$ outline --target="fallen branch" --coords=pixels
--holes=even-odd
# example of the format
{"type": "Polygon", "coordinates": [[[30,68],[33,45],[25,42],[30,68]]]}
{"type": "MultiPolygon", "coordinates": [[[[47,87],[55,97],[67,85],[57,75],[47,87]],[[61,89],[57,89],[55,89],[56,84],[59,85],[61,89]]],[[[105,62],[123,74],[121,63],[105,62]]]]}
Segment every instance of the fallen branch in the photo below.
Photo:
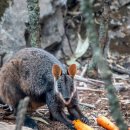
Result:
{"type": "Polygon", "coordinates": [[[79,11],[71,12],[73,11],[71,11],[66,12],[70,15],[77,16],[77,15],[81,15],[83,13],[79,11]]]}
{"type": "Polygon", "coordinates": [[[95,105],[91,104],[83,103],[79,103],[79,105],[91,108],[95,108],[94,109],[96,108],[95,105]]]}
{"type": "Polygon", "coordinates": [[[96,86],[100,84],[104,85],[106,84],[102,81],[89,78],[84,78],[80,76],[76,75],[75,78],[75,80],[81,81],[87,83],[94,85],[96,85],[96,86]]]}
{"type": "Polygon", "coordinates": [[[128,100],[120,100],[121,103],[126,104],[124,105],[130,104],[130,100],[126,99],[128,100]]]}
{"type": "Polygon", "coordinates": [[[44,119],[40,117],[34,117],[36,116],[32,117],[30,117],[34,120],[39,121],[47,125],[49,125],[49,123],[44,119]]]}
{"type": "Polygon", "coordinates": [[[42,117],[44,112],[44,114],[47,114],[49,112],[48,108],[45,108],[41,109],[37,109],[36,112],[38,115],[42,117]]]}
{"type": "Polygon", "coordinates": [[[87,70],[88,65],[86,64],[84,67],[80,76],[83,77],[85,74],[87,70]]]}
{"type": "Polygon", "coordinates": [[[119,68],[115,66],[109,65],[110,69],[114,71],[119,73],[124,74],[130,75],[130,71],[127,69],[123,68],[119,68]]]}
{"type": "Polygon", "coordinates": [[[116,79],[129,80],[129,76],[127,75],[121,75],[113,74],[112,78],[115,79],[116,79]]]}
{"type": "Polygon", "coordinates": [[[84,90],[89,91],[98,92],[103,93],[105,91],[101,90],[94,89],[83,87],[77,87],[77,90],[84,91],[84,90]]]}

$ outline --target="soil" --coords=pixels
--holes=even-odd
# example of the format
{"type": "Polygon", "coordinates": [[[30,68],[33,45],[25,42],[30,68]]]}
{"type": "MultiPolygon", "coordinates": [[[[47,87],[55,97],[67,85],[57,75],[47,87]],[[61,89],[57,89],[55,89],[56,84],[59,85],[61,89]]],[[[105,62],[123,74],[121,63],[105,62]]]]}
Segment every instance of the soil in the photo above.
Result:
{"type": "MultiPolygon", "coordinates": [[[[102,90],[100,91],[93,91],[89,90],[85,91],[79,91],[79,98],[80,102],[89,104],[94,105],[95,105],[95,108],[90,108],[83,106],[81,106],[82,112],[83,110],[84,115],[88,117],[90,122],[90,126],[94,128],[96,130],[103,130],[103,128],[102,127],[97,125],[95,118],[96,117],[100,115],[104,115],[105,116],[109,119],[114,122],[111,116],[110,115],[110,111],[107,97],[107,93],[105,89],[103,87],[99,87],[99,88],[93,86],[93,89],[98,90],[102,90]]],[[[128,104],[127,101],[130,100],[129,93],[130,95],[130,87],[129,87],[124,90],[120,92],[117,93],[118,99],[119,97],[121,107],[121,111],[123,115],[125,121],[129,126],[130,122],[130,101],[128,104]]],[[[49,124],[49,125],[46,124],[42,122],[38,122],[39,129],[42,130],[68,130],[68,128],[60,122],[54,121],[49,120],[48,111],[46,115],[46,110],[44,114],[43,115],[43,116],[49,124]]],[[[14,123],[15,121],[15,120],[10,118],[10,117],[6,116],[6,112],[1,109],[0,112],[0,117],[1,121],[7,122],[11,122],[14,123]]]]}

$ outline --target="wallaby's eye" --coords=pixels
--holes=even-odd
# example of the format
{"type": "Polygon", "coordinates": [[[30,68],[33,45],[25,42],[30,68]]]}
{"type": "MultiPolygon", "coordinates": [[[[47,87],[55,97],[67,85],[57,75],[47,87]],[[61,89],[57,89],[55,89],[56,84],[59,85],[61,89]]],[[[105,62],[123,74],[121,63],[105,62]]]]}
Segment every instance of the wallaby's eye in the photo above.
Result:
{"type": "Polygon", "coordinates": [[[60,88],[61,90],[61,84],[58,82],[57,86],[59,90],[60,88]]]}
{"type": "Polygon", "coordinates": [[[59,92],[63,91],[62,90],[61,86],[58,86],[58,87],[59,92]]]}
{"type": "Polygon", "coordinates": [[[73,86],[70,87],[73,88],[73,86]]]}
{"type": "Polygon", "coordinates": [[[58,86],[58,89],[61,89],[61,86],[58,86]]]}

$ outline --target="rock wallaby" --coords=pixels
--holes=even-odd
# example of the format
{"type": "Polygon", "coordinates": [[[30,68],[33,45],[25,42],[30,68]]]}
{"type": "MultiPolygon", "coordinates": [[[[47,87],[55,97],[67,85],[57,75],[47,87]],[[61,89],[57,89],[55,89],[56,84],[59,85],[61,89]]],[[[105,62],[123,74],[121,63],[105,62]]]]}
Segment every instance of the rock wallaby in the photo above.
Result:
{"type": "Polygon", "coordinates": [[[0,71],[0,99],[5,103],[13,107],[14,111],[15,111],[20,100],[24,98],[25,96],[29,96],[30,100],[29,107],[31,111],[35,110],[40,106],[47,104],[51,117],[56,120],[61,122],[68,126],[70,129],[74,129],[72,122],[65,114],[63,110],[65,106],[66,107],[67,107],[69,113],[73,118],[74,119],[80,119],[86,123],[88,122],[88,119],[82,113],[79,108],[78,103],[76,87],[74,85],[74,77],[76,73],[76,65],[74,64],[70,65],[68,69],[57,59],[51,54],[41,49],[35,48],[26,48],[17,52],[8,62],[4,64],[0,71]]]}

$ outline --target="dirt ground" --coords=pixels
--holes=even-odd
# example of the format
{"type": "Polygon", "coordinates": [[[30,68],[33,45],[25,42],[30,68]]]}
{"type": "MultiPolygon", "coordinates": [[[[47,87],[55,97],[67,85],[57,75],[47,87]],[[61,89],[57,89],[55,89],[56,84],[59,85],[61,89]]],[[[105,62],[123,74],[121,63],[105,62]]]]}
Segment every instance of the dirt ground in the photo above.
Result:
{"type": "MultiPolygon", "coordinates": [[[[86,107],[85,105],[81,105],[81,108],[84,114],[85,115],[89,118],[90,124],[90,126],[94,128],[96,130],[103,130],[103,128],[97,125],[95,118],[96,116],[103,115],[110,119],[112,121],[113,121],[111,116],[110,115],[110,111],[108,103],[107,94],[106,90],[102,87],[97,87],[99,88],[93,86],[92,91],[91,88],[89,92],[89,90],[83,91],[80,90],[79,93],[79,100],[84,104],[91,104],[91,105],[93,108],[86,107]],[[97,90],[99,91],[96,91],[97,90]]],[[[130,95],[129,97],[130,91],[130,87],[129,87],[124,90],[120,92],[117,92],[117,95],[120,101],[121,109],[123,116],[125,120],[128,125],[130,124],[130,95]]],[[[43,109],[43,116],[49,124],[48,125],[42,122],[38,122],[39,129],[42,130],[68,130],[68,128],[61,123],[56,121],[53,121],[49,120],[48,115],[49,115],[47,110],[45,109],[43,109]]],[[[8,117],[5,112],[1,109],[0,112],[0,121],[15,123],[14,119],[10,118],[10,116],[8,117]]]]}

